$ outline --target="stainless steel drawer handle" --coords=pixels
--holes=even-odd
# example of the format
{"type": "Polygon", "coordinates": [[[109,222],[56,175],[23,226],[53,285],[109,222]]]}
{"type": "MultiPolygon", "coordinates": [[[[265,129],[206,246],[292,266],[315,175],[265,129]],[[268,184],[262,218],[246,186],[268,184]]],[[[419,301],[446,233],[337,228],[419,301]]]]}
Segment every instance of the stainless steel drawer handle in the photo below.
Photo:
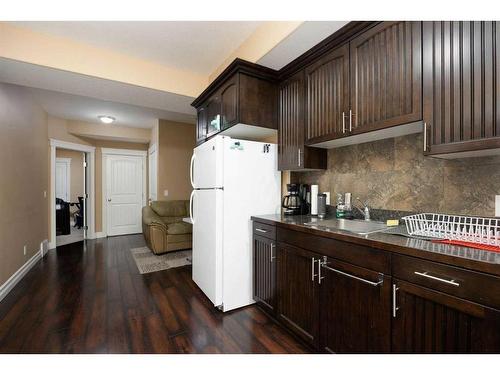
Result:
{"type": "Polygon", "coordinates": [[[318,261],[314,258],[311,258],[311,279],[314,283],[315,279],[316,275],[317,277],[317,274],[315,274],[315,262],[318,261]]]}
{"type": "Polygon", "coordinates": [[[352,278],[364,283],[368,284],[372,286],[379,286],[383,284],[383,276],[385,276],[381,273],[377,274],[379,275],[379,281],[375,282],[361,278],[345,272],[329,267],[324,264],[321,266],[326,269],[337,273],[347,277],[352,278]]]}
{"type": "Polygon", "coordinates": [[[457,286],[457,287],[461,285],[455,281],[454,279],[450,280],[445,279],[430,275],[429,275],[427,271],[425,272],[421,272],[415,271],[414,274],[427,278],[445,283],[450,285],[457,286]]]}
{"type": "Polygon", "coordinates": [[[396,293],[399,288],[395,285],[397,284],[393,284],[392,287],[392,315],[395,319],[397,312],[398,309],[399,311],[399,307],[397,307],[397,298],[396,293]]]}
{"type": "Polygon", "coordinates": [[[270,262],[273,262],[276,257],[274,255],[274,251],[275,247],[274,243],[271,243],[270,246],[270,262]]]}
{"type": "Polygon", "coordinates": [[[267,233],[268,231],[263,229],[257,228],[256,227],[255,231],[263,233],[267,233]]]}

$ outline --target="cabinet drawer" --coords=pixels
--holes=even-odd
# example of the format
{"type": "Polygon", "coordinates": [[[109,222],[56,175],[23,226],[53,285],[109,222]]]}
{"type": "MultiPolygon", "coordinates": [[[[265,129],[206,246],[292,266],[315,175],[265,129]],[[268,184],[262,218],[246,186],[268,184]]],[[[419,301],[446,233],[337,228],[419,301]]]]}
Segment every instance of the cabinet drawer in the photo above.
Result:
{"type": "Polygon", "coordinates": [[[272,225],[262,223],[254,221],[253,224],[253,234],[256,235],[268,238],[274,240],[276,239],[276,227],[272,225]]]}
{"type": "Polygon", "coordinates": [[[392,262],[392,273],[394,277],[449,294],[455,296],[496,308],[500,308],[500,278],[476,272],[410,257],[398,255],[393,255],[392,262]]]}

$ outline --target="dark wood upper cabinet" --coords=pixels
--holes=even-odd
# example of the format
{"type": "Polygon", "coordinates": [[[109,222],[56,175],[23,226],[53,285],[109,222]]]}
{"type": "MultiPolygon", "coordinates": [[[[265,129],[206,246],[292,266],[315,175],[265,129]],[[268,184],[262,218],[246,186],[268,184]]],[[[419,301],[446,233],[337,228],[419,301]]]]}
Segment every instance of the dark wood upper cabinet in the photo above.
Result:
{"type": "Polygon", "coordinates": [[[305,144],[304,124],[305,120],[305,90],[304,71],[300,71],[285,81],[281,83],[279,90],[279,115],[278,138],[279,147],[278,154],[278,166],[279,170],[326,169],[326,150],[306,147],[305,144]]]}
{"type": "Polygon", "coordinates": [[[277,72],[271,69],[236,58],[200,95],[191,105],[198,109],[202,107],[207,107],[207,138],[217,134],[222,131],[230,136],[244,138],[248,131],[237,129],[236,125],[242,124],[253,126],[252,132],[256,137],[267,138],[273,133],[270,129],[276,134],[278,113],[278,81],[277,72]],[[267,129],[259,134],[258,129],[267,129]]]}
{"type": "Polygon", "coordinates": [[[196,135],[196,143],[197,145],[201,143],[206,139],[207,129],[207,108],[204,106],[202,106],[197,109],[197,114],[196,135]]]}
{"type": "Polygon", "coordinates": [[[352,112],[348,114],[348,128],[355,134],[376,130],[421,120],[422,116],[421,95],[422,91],[421,36],[421,22],[382,22],[357,37],[350,42],[350,72],[351,80],[350,91],[352,112]]]}
{"type": "Polygon", "coordinates": [[[253,240],[253,256],[254,284],[253,288],[254,292],[254,300],[270,312],[274,312],[276,308],[276,244],[274,240],[265,237],[254,235],[253,240]]]}
{"type": "Polygon", "coordinates": [[[500,22],[468,22],[423,22],[423,64],[424,120],[426,127],[424,151],[430,155],[448,154],[496,148],[500,147],[500,80],[500,22]]]}
{"type": "Polygon", "coordinates": [[[278,263],[278,294],[279,298],[278,313],[278,317],[282,323],[311,346],[315,347],[319,347],[319,285],[316,280],[317,274],[317,263],[320,257],[319,255],[305,250],[284,244],[278,243],[277,249],[278,263]]]}
{"type": "Polygon", "coordinates": [[[238,75],[234,75],[222,86],[220,90],[221,106],[221,129],[225,129],[237,123],[238,119],[238,75]]]}
{"type": "Polygon", "coordinates": [[[341,353],[386,353],[390,352],[391,339],[390,335],[391,319],[390,309],[391,301],[391,277],[347,263],[329,258],[325,265],[321,267],[321,296],[320,303],[321,325],[321,349],[326,352],[341,353]]]}
{"type": "Polygon", "coordinates": [[[394,279],[395,308],[392,326],[392,351],[399,353],[479,353],[498,352],[500,345],[500,311],[496,310],[459,298],[410,283],[394,279]]]}
{"type": "Polygon", "coordinates": [[[346,133],[346,126],[345,117],[349,110],[349,44],[343,46],[335,49],[323,57],[313,64],[306,68],[306,93],[307,97],[306,102],[306,143],[316,143],[328,139],[336,138],[342,136],[346,133]]]}

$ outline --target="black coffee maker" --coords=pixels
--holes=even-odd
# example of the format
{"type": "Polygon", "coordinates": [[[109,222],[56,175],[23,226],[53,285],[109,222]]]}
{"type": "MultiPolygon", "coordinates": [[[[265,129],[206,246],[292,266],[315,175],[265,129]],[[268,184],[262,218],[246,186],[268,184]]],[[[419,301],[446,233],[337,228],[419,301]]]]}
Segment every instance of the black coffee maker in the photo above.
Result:
{"type": "Polygon", "coordinates": [[[307,201],[308,193],[310,192],[309,185],[305,184],[300,184],[292,183],[287,185],[287,189],[288,193],[283,197],[282,206],[284,209],[284,215],[305,215],[310,212],[309,205],[307,201]]]}

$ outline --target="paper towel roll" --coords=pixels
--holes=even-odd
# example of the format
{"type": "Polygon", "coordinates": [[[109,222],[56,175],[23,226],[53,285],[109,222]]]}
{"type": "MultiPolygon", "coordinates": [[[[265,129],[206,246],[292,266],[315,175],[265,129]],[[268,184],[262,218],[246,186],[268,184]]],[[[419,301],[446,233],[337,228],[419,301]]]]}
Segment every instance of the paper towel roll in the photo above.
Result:
{"type": "Polygon", "coordinates": [[[317,204],[318,190],[318,185],[311,185],[311,215],[317,215],[317,204]]]}

